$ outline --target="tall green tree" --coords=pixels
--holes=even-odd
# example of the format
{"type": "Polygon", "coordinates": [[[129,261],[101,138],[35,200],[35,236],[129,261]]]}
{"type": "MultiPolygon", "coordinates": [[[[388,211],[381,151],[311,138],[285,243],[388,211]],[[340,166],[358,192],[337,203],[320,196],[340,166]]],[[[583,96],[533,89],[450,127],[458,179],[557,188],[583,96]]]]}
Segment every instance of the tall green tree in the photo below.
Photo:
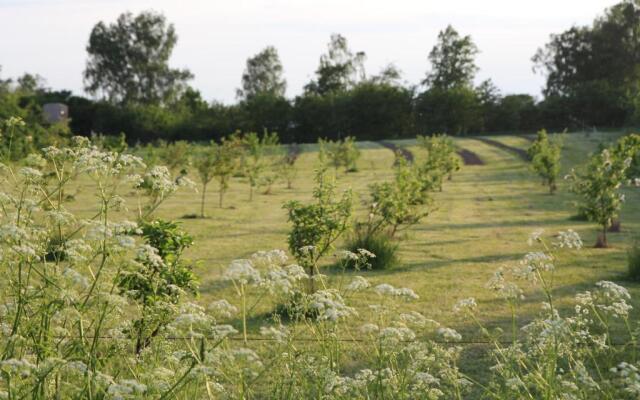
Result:
{"type": "Polygon", "coordinates": [[[84,74],[85,90],[91,94],[101,97],[112,103],[125,104],[157,104],[170,102],[185,90],[187,81],[194,77],[187,69],[175,69],[170,67],[168,62],[177,41],[177,37],[173,24],[168,23],[163,15],[152,11],[145,11],[135,16],[128,12],[120,15],[114,24],[106,24],[102,21],[95,25],[91,32],[87,48],[88,58],[84,74]]]}
{"type": "Polygon", "coordinates": [[[625,0],[608,9],[589,26],[574,26],[561,33],[551,35],[549,42],[537,51],[533,58],[534,70],[546,75],[546,85],[544,92],[547,97],[557,97],[565,100],[564,106],[569,119],[577,120],[584,125],[604,125],[611,126],[623,124],[635,115],[640,94],[640,4],[640,0],[625,0]]]}
{"type": "Polygon", "coordinates": [[[447,90],[458,87],[465,86],[471,86],[478,68],[475,63],[475,57],[479,51],[477,47],[473,42],[470,36],[461,36],[450,24],[447,28],[439,33],[437,43],[430,52],[428,57],[431,64],[431,69],[423,83],[428,85],[432,88],[443,90],[447,90]]]}
{"type": "Polygon", "coordinates": [[[339,34],[332,34],[328,47],[327,53],[322,55],[320,59],[320,64],[316,72],[317,80],[311,82],[305,86],[305,91],[322,95],[333,92],[337,92],[351,88],[357,82],[365,79],[364,61],[367,55],[363,52],[354,52],[350,49],[346,38],[339,34]]]}
{"type": "Polygon", "coordinates": [[[242,76],[242,88],[237,90],[237,94],[238,98],[246,100],[254,97],[258,95],[268,95],[278,97],[284,97],[286,89],[286,81],[283,75],[283,67],[276,48],[272,46],[268,46],[260,52],[247,60],[245,70],[242,76]]]}

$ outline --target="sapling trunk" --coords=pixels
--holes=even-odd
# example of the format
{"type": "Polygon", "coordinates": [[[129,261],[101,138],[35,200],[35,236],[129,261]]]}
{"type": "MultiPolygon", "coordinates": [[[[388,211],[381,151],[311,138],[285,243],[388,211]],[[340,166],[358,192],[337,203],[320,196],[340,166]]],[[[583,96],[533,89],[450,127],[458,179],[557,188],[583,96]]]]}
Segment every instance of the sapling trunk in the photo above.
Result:
{"type": "Polygon", "coordinates": [[[607,235],[608,223],[607,225],[606,223],[602,225],[602,230],[597,240],[595,247],[598,248],[608,248],[608,244],[607,235]]]}
{"type": "Polygon", "coordinates": [[[205,218],[205,214],[204,211],[205,207],[205,203],[206,193],[207,183],[203,183],[201,201],[201,207],[200,214],[201,218],[205,218]]]}

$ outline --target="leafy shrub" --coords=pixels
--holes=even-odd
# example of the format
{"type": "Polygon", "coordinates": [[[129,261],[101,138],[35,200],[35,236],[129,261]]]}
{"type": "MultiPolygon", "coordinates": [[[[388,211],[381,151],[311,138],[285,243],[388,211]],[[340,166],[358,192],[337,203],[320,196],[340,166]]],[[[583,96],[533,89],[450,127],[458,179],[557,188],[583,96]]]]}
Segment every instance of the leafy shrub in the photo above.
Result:
{"type": "Polygon", "coordinates": [[[628,251],[627,257],[628,261],[628,269],[629,275],[633,280],[640,281],[640,243],[636,242],[628,251]]]}
{"type": "Polygon", "coordinates": [[[394,180],[390,182],[377,183],[370,185],[370,193],[371,199],[369,217],[367,224],[368,233],[380,232],[390,228],[390,234],[392,238],[401,227],[407,228],[417,223],[430,212],[429,207],[432,201],[424,183],[423,170],[410,166],[404,157],[397,157],[394,180]]]}
{"type": "MultiPolygon", "coordinates": [[[[379,232],[369,233],[362,227],[357,227],[355,231],[348,239],[344,247],[354,253],[358,253],[359,249],[364,249],[374,254],[376,256],[369,259],[366,267],[373,270],[380,270],[391,269],[399,263],[398,253],[398,244],[394,242],[392,238],[385,232],[379,232]]],[[[348,260],[346,266],[351,269],[360,269],[355,260],[348,260]]]]}
{"type": "Polygon", "coordinates": [[[344,168],[345,172],[357,172],[357,161],[360,156],[360,152],[356,144],[355,138],[350,136],[337,141],[318,139],[319,149],[319,157],[322,165],[332,165],[336,171],[340,168],[344,168]]]}
{"type": "Polygon", "coordinates": [[[451,179],[453,172],[460,170],[460,158],[455,151],[455,146],[451,138],[444,134],[440,135],[437,134],[432,136],[417,136],[418,143],[426,152],[426,159],[417,167],[422,184],[422,191],[426,193],[433,190],[442,190],[443,181],[445,177],[451,179]]]}
{"type": "Polygon", "coordinates": [[[542,179],[544,185],[548,186],[551,195],[557,190],[557,178],[560,172],[560,164],[562,143],[557,137],[553,139],[549,138],[545,129],[538,131],[536,139],[527,152],[531,161],[531,167],[542,179]]]}
{"type": "Polygon", "coordinates": [[[607,231],[611,225],[613,219],[617,218],[625,197],[620,191],[621,185],[627,181],[626,174],[629,164],[628,159],[623,159],[612,154],[609,149],[605,149],[593,155],[579,174],[573,169],[567,178],[571,181],[571,190],[579,196],[580,200],[577,205],[579,213],[584,213],[591,222],[595,222],[601,226],[601,232],[596,246],[601,247],[608,247],[607,231]]]}
{"type": "Polygon", "coordinates": [[[353,208],[351,191],[347,191],[340,198],[336,198],[335,191],[335,182],[328,177],[325,170],[321,169],[316,172],[316,187],[313,194],[315,203],[305,205],[297,201],[289,201],[283,206],[288,212],[288,219],[292,226],[288,237],[289,251],[294,255],[301,265],[309,270],[309,275],[312,276],[316,273],[318,260],[326,254],[333,246],[336,241],[350,226],[352,210],[353,208]]]}
{"type": "Polygon", "coordinates": [[[241,167],[244,175],[248,178],[250,188],[249,197],[249,201],[253,201],[253,193],[255,188],[263,184],[269,189],[275,179],[275,175],[271,174],[264,174],[268,169],[272,167],[273,162],[271,159],[275,150],[279,145],[279,138],[277,133],[273,132],[272,133],[266,132],[261,136],[253,132],[242,136],[241,141],[242,150],[243,150],[241,167]]]}

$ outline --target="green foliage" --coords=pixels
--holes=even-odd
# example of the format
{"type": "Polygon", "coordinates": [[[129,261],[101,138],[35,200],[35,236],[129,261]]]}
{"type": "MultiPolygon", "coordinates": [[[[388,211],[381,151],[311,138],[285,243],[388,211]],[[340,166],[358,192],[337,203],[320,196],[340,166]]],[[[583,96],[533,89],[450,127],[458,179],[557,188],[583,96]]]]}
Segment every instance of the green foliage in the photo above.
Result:
{"type": "MultiPolygon", "coordinates": [[[[399,264],[398,249],[399,246],[387,232],[369,232],[369,227],[358,225],[354,231],[349,237],[345,245],[346,249],[356,254],[359,249],[364,249],[376,255],[367,261],[368,267],[373,270],[384,270],[392,268],[399,264]]],[[[352,269],[356,269],[356,261],[349,261],[346,266],[352,269]]]]}
{"type": "Polygon", "coordinates": [[[626,174],[630,162],[613,155],[611,150],[605,149],[593,155],[580,173],[573,170],[569,176],[572,182],[571,190],[579,196],[578,210],[586,215],[589,220],[598,224],[602,227],[600,246],[607,247],[606,233],[612,222],[618,215],[624,201],[624,196],[620,191],[620,187],[627,181],[626,174]]]}
{"type": "Polygon", "coordinates": [[[293,189],[293,182],[297,176],[298,170],[295,164],[297,160],[297,154],[296,154],[289,151],[284,154],[282,154],[276,162],[275,168],[278,174],[283,177],[287,184],[287,189],[293,189]]]}
{"type": "Polygon", "coordinates": [[[636,281],[640,281],[640,245],[637,241],[628,251],[627,255],[628,263],[628,271],[630,278],[636,281]]]}
{"type": "Polygon", "coordinates": [[[423,83],[430,85],[430,87],[446,91],[458,87],[471,87],[473,80],[478,69],[475,63],[475,57],[478,53],[478,49],[472,40],[470,36],[462,36],[449,24],[444,31],[440,31],[438,35],[438,43],[434,46],[429,55],[429,59],[432,65],[432,69],[423,83]]]}
{"type": "Polygon", "coordinates": [[[193,151],[193,147],[186,141],[181,140],[169,143],[161,146],[162,160],[163,164],[167,166],[171,172],[184,171],[185,173],[188,168],[191,161],[191,155],[193,151]]]}
{"type": "Polygon", "coordinates": [[[192,266],[181,259],[183,252],[193,244],[193,239],[174,222],[161,220],[141,224],[142,236],[148,246],[140,249],[136,257],[137,262],[131,265],[131,269],[122,272],[118,281],[118,287],[122,293],[126,295],[136,302],[141,309],[141,318],[134,321],[130,334],[135,340],[136,344],[135,349],[137,354],[150,345],[152,339],[170,322],[176,317],[176,309],[170,306],[179,303],[184,293],[197,294],[197,279],[192,270],[192,266]]]}
{"type": "Polygon", "coordinates": [[[637,0],[625,0],[609,8],[589,26],[574,26],[563,32],[551,35],[550,41],[533,56],[535,68],[546,75],[546,85],[544,92],[547,98],[557,100],[554,108],[559,108],[567,117],[577,119],[583,126],[602,125],[608,126],[634,122],[633,116],[639,90],[640,74],[636,66],[640,61],[637,49],[640,44],[640,11],[637,0]]]}
{"type": "Polygon", "coordinates": [[[215,178],[218,182],[219,190],[219,207],[222,209],[224,193],[228,190],[230,178],[240,169],[240,161],[242,154],[242,142],[240,137],[235,134],[222,139],[221,143],[211,142],[197,153],[194,158],[194,164],[198,174],[202,188],[200,217],[205,218],[205,206],[207,185],[215,178]]]}
{"type": "Polygon", "coordinates": [[[258,95],[268,95],[276,97],[284,97],[286,89],[286,80],[282,77],[283,69],[276,47],[268,46],[260,52],[247,60],[245,70],[242,76],[242,89],[238,89],[237,94],[239,98],[250,99],[258,95]]]}
{"type": "Polygon", "coordinates": [[[537,133],[536,139],[527,151],[529,157],[531,161],[531,167],[542,179],[544,184],[548,187],[551,194],[555,192],[557,188],[557,178],[560,172],[561,164],[560,166],[562,145],[561,138],[557,137],[550,139],[545,129],[537,133]]]}
{"type": "Polygon", "coordinates": [[[475,130],[481,130],[483,123],[483,117],[481,104],[478,95],[474,89],[466,86],[458,86],[445,90],[437,87],[431,88],[420,94],[415,101],[415,115],[418,131],[428,134],[443,132],[453,135],[465,134],[475,130]]]}
{"type": "Polygon", "coordinates": [[[20,117],[8,117],[6,120],[0,119],[0,159],[7,161],[17,161],[23,159],[38,149],[54,145],[61,145],[67,143],[70,137],[70,132],[66,123],[60,123],[45,127],[38,123],[34,123],[27,121],[20,117]]]}
{"type": "Polygon", "coordinates": [[[353,172],[357,171],[357,161],[360,156],[360,152],[356,145],[356,141],[354,137],[347,137],[342,140],[335,141],[323,139],[322,138],[318,140],[319,150],[319,158],[322,165],[332,165],[336,171],[343,166],[346,172],[353,172]]]}
{"type": "Polygon", "coordinates": [[[396,166],[395,177],[392,182],[377,183],[370,185],[370,194],[371,198],[369,216],[366,226],[362,234],[376,236],[390,228],[389,236],[393,237],[401,226],[408,227],[417,223],[424,217],[428,215],[430,210],[428,210],[431,201],[423,185],[423,178],[419,175],[420,171],[414,167],[409,166],[404,157],[398,157],[396,166]]]}
{"type": "Polygon", "coordinates": [[[276,153],[279,145],[279,135],[275,132],[270,133],[265,131],[261,137],[256,133],[252,132],[242,136],[243,155],[241,168],[244,174],[248,179],[250,188],[249,201],[252,201],[254,189],[265,182],[270,186],[275,176],[265,174],[269,168],[273,168],[274,161],[272,159],[276,153]]]}
{"type": "Polygon", "coordinates": [[[313,193],[314,203],[304,204],[298,201],[289,201],[283,205],[288,213],[288,219],[292,226],[288,238],[289,249],[302,265],[310,270],[310,275],[314,275],[318,260],[330,250],[337,239],[349,228],[352,214],[352,196],[351,191],[347,191],[337,200],[335,192],[335,183],[329,178],[324,169],[319,169],[316,174],[316,186],[313,193]]]}
{"type": "Polygon", "coordinates": [[[364,80],[364,61],[366,58],[365,52],[358,52],[354,54],[348,47],[347,39],[343,36],[339,34],[332,34],[330,40],[327,53],[322,55],[320,59],[320,65],[316,71],[317,81],[312,81],[305,86],[305,91],[309,93],[314,93],[320,95],[339,92],[349,89],[359,80],[364,80]]]}
{"type": "Polygon", "coordinates": [[[100,96],[112,103],[131,104],[161,104],[177,99],[185,89],[186,82],[194,76],[187,70],[170,69],[168,62],[177,40],[173,25],[167,23],[163,14],[147,11],[134,16],[130,13],[121,14],[116,23],[107,25],[103,21],[96,24],[92,30],[87,48],[88,56],[86,68],[84,72],[85,88],[89,93],[100,96]]]}
{"type": "Polygon", "coordinates": [[[121,131],[120,135],[114,136],[115,135],[92,134],[91,140],[93,144],[103,149],[118,152],[123,152],[127,150],[128,146],[126,139],[126,135],[121,131]]]}
{"type": "Polygon", "coordinates": [[[629,134],[620,139],[611,151],[613,156],[622,160],[630,159],[630,164],[627,170],[627,178],[631,179],[640,178],[640,135],[636,134],[629,134]]]}
{"type": "Polygon", "coordinates": [[[422,191],[426,193],[427,191],[437,190],[441,191],[445,177],[451,179],[453,173],[460,169],[460,159],[456,152],[455,146],[452,140],[446,135],[437,134],[430,136],[418,136],[417,140],[422,149],[426,150],[426,158],[422,163],[418,165],[419,174],[422,184],[422,191]]]}

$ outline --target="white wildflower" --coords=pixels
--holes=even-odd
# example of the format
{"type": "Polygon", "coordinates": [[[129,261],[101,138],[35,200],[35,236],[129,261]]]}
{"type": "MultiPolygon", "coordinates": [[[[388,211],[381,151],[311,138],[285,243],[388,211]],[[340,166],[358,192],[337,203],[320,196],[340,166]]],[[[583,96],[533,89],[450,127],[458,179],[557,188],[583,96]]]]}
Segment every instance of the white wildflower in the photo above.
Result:
{"type": "Polygon", "coordinates": [[[234,306],[224,299],[222,299],[209,303],[208,309],[215,317],[220,318],[224,318],[226,319],[230,318],[238,312],[238,308],[234,306]]]}
{"type": "Polygon", "coordinates": [[[558,232],[558,241],[553,244],[559,248],[580,249],[583,247],[583,243],[580,237],[577,232],[573,231],[571,228],[566,231],[562,231],[558,232]]]}
{"type": "Polygon", "coordinates": [[[231,280],[237,282],[241,284],[252,284],[259,283],[261,279],[260,273],[254,268],[252,262],[246,259],[233,260],[224,273],[222,277],[226,280],[231,280]]]}
{"type": "Polygon", "coordinates": [[[355,276],[353,279],[345,288],[348,291],[360,291],[368,288],[371,286],[370,284],[364,277],[360,276],[355,276]]]}
{"type": "Polygon", "coordinates": [[[476,300],[473,298],[465,298],[467,299],[462,299],[455,304],[453,308],[454,312],[458,313],[465,312],[473,312],[476,310],[477,306],[476,300]]]}
{"type": "Polygon", "coordinates": [[[361,333],[366,334],[371,334],[379,331],[379,329],[378,325],[371,323],[367,323],[365,324],[361,325],[359,329],[361,333]]]}
{"type": "Polygon", "coordinates": [[[337,291],[332,289],[322,290],[313,293],[310,297],[310,308],[317,311],[317,319],[335,322],[343,318],[356,315],[357,313],[355,309],[346,305],[343,299],[337,291]]]}
{"type": "Polygon", "coordinates": [[[440,327],[437,331],[438,335],[444,338],[445,340],[450,341],[459,341],[463,338],[462,337],[457,331],[451,328],[444,327],[440,327]]]}

